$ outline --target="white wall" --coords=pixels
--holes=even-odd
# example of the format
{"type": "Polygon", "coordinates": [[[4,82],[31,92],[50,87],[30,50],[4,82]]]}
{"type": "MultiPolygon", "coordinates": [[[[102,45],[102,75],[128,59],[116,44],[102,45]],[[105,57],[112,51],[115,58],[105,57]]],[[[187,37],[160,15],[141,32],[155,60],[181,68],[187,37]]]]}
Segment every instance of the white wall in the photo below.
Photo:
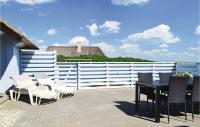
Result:
{"type": "Polygon", "coordinates": [[[16,45],[19,41],[15,39],[9,37],[3,34],[1,34],[0,48],[1,54],[0,66],[1,70],[0,81],[0,93],[7,92],[5,91],[13,85],[10,81],[10,76],[13,75],[19,74],[20,70],[19,69],[19,57],[20,51],[16,46],[16,45]]]}

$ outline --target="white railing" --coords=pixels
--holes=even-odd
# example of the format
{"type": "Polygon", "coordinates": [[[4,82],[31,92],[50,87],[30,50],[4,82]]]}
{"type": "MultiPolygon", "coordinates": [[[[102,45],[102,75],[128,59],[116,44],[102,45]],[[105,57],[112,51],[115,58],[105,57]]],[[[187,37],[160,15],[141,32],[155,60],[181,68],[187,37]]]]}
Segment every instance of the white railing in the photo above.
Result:
{"type": "Polygon", "coordinates": [[[55,73],[56,59],[56,52],[48,51],[29,50],[21,50],[20,59],[20,70],[21,74],[27,74],[32,75],[33,73],[44,72],[48,74],[53,80],[54,78],[55,73]]]}
{"type": "Polygon", "coordinates": [[[61,63],[57,63],[55,67],[54,76],[54,80],[55,80],[63,81],[73,86],[76,86],[77,88],[78,84],[76,83],[78,83],[78,79],[77,75],[78,77],[77,68],[77,64],[73,63],[67,63],[69,64],[61,63]]]}
{"type": "Polygon", "coordinates": [[[81,62],[77,63],[57,63],[56,69],[57,74],[55,74],[56,80],[63,80],[67,82],[73,83],[77,83],[78,87],[81,88],[85,88],[97,86],[100,87],[126,86],[130,86],[134,84],[138,80],[137,75],[138,72],[152,72],[154,80],[156,80],[160,77],[158,77],[158,73],[167,72],[175,72],[175,63],[173,62],[122,62],[81,62]]]}
{"type": "Polygon", "coordinates": [[[194,74],[199,73],[200,68],[200,64],[198,63],[192,65],[188,64],[185,65],[181,64],[177,64],[174,62],[86,62],[66,63],[56,62],[56,52],[48,51],[26,50],[21,50],[21,60],[20,64],[21,68],[21,74],[27,74],[31,75],[40,72],[45,72],[48,76],[54,80],[61,80],[65,82],[78,88],[91,88],[123,86],[131,86],[138,80],[137,75],[138,72],[153,72],[153,79],[155,80],[159,79],[158,73],[171,72],[181,71],[185,71],[185,68],[190,68],[194,74]]]}

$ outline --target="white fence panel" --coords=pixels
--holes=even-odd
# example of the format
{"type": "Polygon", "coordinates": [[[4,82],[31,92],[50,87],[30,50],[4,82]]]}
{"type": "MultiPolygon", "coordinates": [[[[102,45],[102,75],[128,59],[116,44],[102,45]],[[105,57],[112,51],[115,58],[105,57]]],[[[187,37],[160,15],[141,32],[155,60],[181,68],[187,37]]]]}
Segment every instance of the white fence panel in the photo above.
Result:
{"type": "Polygon", "coordinates": [[[70,86],[77,86],[77,64],[73,63],[72,64],[68,63],[57,63],[55,69],[56,67],[55,71],[56,69],[56,78],[54,79],[59,80],[66,82],[67,83],[72,85],[70,86]]]}
{"type": "Polygon", "coordinates": [[[48,74],[52,79],[57,80],[63,81],[74,86],[78,86],[79,89],[86,88],[102,87],[123,86],[130,86],[134,84],[138,79],[137,72],[152,72],[154,81],[159,79],[159,73],[163,73],[181,71],[180,67],[181,68],[188,67],[186,68],[193,69],[192,73],[198,73],[200,69],[200,64],[197,62],[197,67],[188,65],[181,64],[177,67],[176,63],[172,62],[86,62],[70,63],[56,62],[56,52],[48,51],[26,50],[21,50],[21,60],[20,65],[22,74],[27,74],[31,75],[35,73],[44,72],[48,74]]]}
{"type": "Polygon", "coordinates": [[[116,62],[109,63],[103,62],[80,62],[82,63],[78,63],[78,83],[80,88],[92,86],[128,86],[132,85],[138,80],[137,73],[140,72],[152,72],[155,80],[159,79],[158,74],[160,72],[174,72],[175,70],[175,63],[169,62],[170,63],[165,62],[161,63],[162,62],[151,62],[147,63],[143,62],[116,62]]]}
{"type": "Polygon", "coordinates": [[[42,72],[47,73],[50,78],[55,79],[55,74],[56,56],[56,52],[48,51],[29,50],[28,50],[21,50],[20,59],[21,57],[20,66],[21,66],[20,69],[21,74],[25,74],[32,75],[35,73],[42,72]]]}

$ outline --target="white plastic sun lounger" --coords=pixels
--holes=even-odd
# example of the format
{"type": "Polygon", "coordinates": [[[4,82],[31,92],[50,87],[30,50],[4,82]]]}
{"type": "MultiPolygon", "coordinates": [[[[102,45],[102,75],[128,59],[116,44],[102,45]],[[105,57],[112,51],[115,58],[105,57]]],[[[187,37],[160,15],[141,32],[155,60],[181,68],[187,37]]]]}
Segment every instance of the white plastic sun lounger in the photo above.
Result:
{"type": "Polygon", "coordinates": [[[36,73],[38,74],[34,74],[34,78],[35,76],[37,80],[40,85],[44,85],[48,86],[53,90],[60,93],[62,98],[63,94],[70,94],[74,95],[77,90],[76,87],[69,87],[67,83],[59,82],[55,82],[49,78],[46,74],[42,73],[36,73]]]}
{"type": "Polygon", "coordinates": [[[47,88],[49,87],[41,86],[37,87],[36,85],[28,75],[15,75],[17,76],[12,76],[10,77],[12,80],[15,86],[15,88],[11,90],[10,91],[10,96],[12,101],[18,101],[19,98],[21,94],[28,94],[30,99],[30,103],[33,105],[41,104],[40,103],[42,98],[43,99],[58,99],[60,94],[54,91],[51,91],[47,88]],[[35,96],[36,98],[35,103],[33,97],[35,96]]]}

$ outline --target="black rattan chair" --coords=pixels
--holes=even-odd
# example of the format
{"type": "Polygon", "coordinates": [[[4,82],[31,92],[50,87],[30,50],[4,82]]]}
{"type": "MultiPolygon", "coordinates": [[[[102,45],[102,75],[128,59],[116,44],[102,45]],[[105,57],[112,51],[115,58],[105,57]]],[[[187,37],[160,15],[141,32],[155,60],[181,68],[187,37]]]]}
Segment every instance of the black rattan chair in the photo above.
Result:
{"type": "Polygon", "coordinates": [[[199,105],[200,103],[200,76],[195,76],[193,80],[192,93],[192,119],[194,119],[194,103],[197,103],[198,107],[197,105],[198,109],[199,107],[198,111],[200,111],[200,107],[199,105]]]}
{"type": "MultiPolygon", "coordinates": [[[[159,75],[160,83],[164,83],[168,84],[169,82],[170,77],[173,76],[173,73],[159,73],[159,75]]],[[[165,95],[168,94],[168,88],[167,87],[162,89],[161,88],[161,93],[165,95]]]]}
{"type": "Polygon", "coordinates": [[[165,83],[169,83],[169,80],[172,75],[173,77],[173,73],[159,73],[159,77],[161,84],[162,82],[165,83]]]}
{"type": "Polygon", "coordinates": [[[189,78],[187,77],[170,77],[169,84],[168,102],[167,109],[168,107],[168,124],[169,122],[170,108],[170,104],[173,104],[184,103],[185,109],[185,118],[187,121],[186,105],[186,99],[185,95],[186,95],[187,86],[189,78]]]}
{"type": "MultiPolygon", "coordinates": [[[[143,94],[147,96],[146,110],[148,110],[148,100],[151,99],[154,104],[155,97],[154,90],[155,89],[148,87],[140,87],[139,92],[140,90],[139,95],[139,101],[140,99],[140,95],[143,94]]],[[[147,84],[151,85],[153,81],[153,78],[152,73],[138,73],[138,82],[146,83],[147,84]]]]}

